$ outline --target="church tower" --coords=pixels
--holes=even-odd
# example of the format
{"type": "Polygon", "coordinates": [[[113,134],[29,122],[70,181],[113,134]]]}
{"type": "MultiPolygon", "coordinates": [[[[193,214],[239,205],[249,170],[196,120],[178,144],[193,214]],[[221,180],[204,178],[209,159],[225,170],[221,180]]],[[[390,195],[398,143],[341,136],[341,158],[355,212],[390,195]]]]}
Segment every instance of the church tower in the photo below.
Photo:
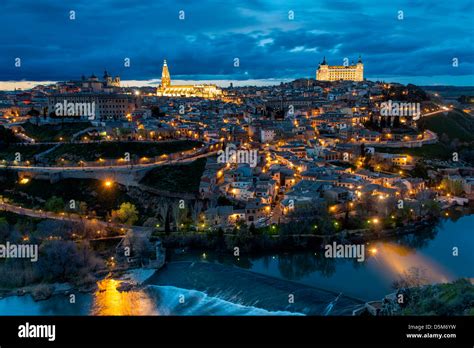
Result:
{"type": "Polygon", "coordinates": [[[112,77],[108,74],[107,70],[104,71],[104,75],[103,77],[106,87],[109,87],[113,85],[112,82],[112,77]]]}
{"type": "Polygon", "coordinates": [[[161,84],[162,88],[166,88],[170,86],[171,85],[171,81],[169,72],[166,60],[164,60],[162,71],[161,84]]]}

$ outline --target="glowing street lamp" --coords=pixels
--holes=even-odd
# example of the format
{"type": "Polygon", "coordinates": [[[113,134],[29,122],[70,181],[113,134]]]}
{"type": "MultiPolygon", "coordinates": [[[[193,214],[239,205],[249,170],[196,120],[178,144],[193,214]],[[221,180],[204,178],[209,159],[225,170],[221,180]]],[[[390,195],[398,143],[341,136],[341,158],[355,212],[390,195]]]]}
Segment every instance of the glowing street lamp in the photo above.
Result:
{"type": "Polygon", "coordinates": [[[19,183],[22,185],[28,184],[30,180],[30,179],[25,177],[25,178],[20,179],[19,183]]]}

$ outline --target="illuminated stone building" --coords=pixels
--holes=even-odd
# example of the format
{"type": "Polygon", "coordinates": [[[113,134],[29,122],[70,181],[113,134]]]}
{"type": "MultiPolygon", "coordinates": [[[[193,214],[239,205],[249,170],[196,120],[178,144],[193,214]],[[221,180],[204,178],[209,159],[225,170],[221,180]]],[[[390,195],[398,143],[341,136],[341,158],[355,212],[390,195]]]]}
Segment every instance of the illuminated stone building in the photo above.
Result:
{"type": "Polygon", "coordinates": [[[107,71],[104,71],[103,81],[93,74],[88,78],[82,76],[80,83],[81,85],[80,87],[82,92],[113,92],[115,88],[119,88],[121,83],[119,76],[113,77],[109,75],[107,71]]]}
{"type": "Polygon", "coordinates": [[[215,85],[211,84],[185,85],[171,85],[171,80],[169,71],[166,60],[165,60],[163,65],[161,81],[161,85],[157,89],[157,96],[184,97],[199,97],[209,99],[217,99],[223,97],[223,91],[215,85]]]}
{"type": "MultiPolygon", "coordinates": [[[[133,95],[116,93],[90,92],[82,93],[58,93],[48,95],[48,112],[55,112],[57,104],[68,104],[89,106],[90,105],[93,109],[94,116],[89,119],[90,120],[100,121],[109,120],[118,120],[123,118],[141,106],[140,98],[133,95]]],[[[72,115],[72,117],[81,116],[89,116],[82,113],[72,115]]]]}
{"type": "Polygon", "coordinates": [[[360,56],[358,61],[356,65],[329,66],[326,61],[324,56],[323,62],[319,64],[316,74],[316,80],[323,81],[336,81],[340,80],[359,81],[363,81],[363,73],[364,67],[360,56]]]}

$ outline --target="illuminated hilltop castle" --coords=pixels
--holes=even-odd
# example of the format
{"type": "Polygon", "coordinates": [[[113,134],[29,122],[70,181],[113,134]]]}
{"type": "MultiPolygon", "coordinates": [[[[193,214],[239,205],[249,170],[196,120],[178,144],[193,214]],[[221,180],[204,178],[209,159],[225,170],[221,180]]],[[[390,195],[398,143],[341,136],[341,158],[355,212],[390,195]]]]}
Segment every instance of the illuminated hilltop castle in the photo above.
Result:
{"type": "Polygon", "coordinates": [[[326,62],[325,56],[322,63],[320,63],[316,72],[316,80],[323,81],[333,81],[342,80],[359,81],[363,81],[363,71],[364,67],[360,55],[358,61],[356,65],[329,66],[326,62]]]}
{"type": "Polygon", "coordinates": [[[223,95],[222,90],[215,85],[210,84],[188,85],[171,85],[171,79],[166,60],[164,60],[162,71],[161,84],[157,89],[157,95],[160,96],[187,97],[199,97],[209,99],[215,99],[219,98],[223,95]]]}

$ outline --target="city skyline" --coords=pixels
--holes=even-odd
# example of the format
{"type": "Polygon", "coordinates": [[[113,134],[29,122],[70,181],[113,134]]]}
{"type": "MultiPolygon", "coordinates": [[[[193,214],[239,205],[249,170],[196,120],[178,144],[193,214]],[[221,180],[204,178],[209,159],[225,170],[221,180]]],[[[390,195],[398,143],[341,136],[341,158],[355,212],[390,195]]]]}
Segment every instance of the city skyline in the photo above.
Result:
{"type": "Polygon", "coordinates": [[[0,320],[6,320],[3,338],[7,344],[47,342],[86,344],[139,344],[144,341],[196,344],[204,332],[206,343],[223,343],[207,333],[211,327],[234,343],[286,343],[296,346],[299,341],[355,344],[412,343],[469,343],[468,328],[474,317],[474,111],[473,1],[373,0],[240,0],[176,1],[112,0],[60,2],[56,0],[4,0],[1,13],[0,54],[0,320]],[[168,334],[178,321],[186,335],[168,334]],[[261,331],[269,319],[277,336],[261,331]],[[247,335],[233,335],[245,328],[247,335]]]}
{"type": "MultiPolygon", "coordinates": [[[[0,81],[16,81],[15,86],[34,80],[40,83],[74,79],[84,74],[97,73],[106,68],[122,76],[125,85],[153,85],[159,78],[163,59],[170,61],[173,75],[177,81],[209,81],[222,86],[233,80],[239,85],[265,84],[299,78],[313,77],[319,63],[325,55],[330,64],[342,64],[344,58],[352,59],[361,55],[366,66],[365,75],[367,79],[424,85],[473,85],[474,58],[469,49],[472,45],[472,35],[466,36],[464,31],[470,23],[469,12],[473,4],[467,0],[448,5],[401,1],[390,4],[378,4],[374,1],[366,1],[356,4],[320,1],[315,4],[274,2],[242,3],[235,9],[217,0],[198,7],[193,3],[153,4],[143,11],[143,5],[127,1],[116,2],[115,8],[107,8],[108,1],[97,4],[78,3],[73,6],[48,2],[38,5],[27,1],[11,2],[6,0],[6,13],[11,14],[2,20],[6,26],[17,26],[15,31],[0,34],[4,54],[0,59],[0,81]],[[21,58],[21,67],[15,67],[15,58],[21,58]],[[124,58],[130,58],[130,67],[124,67],[124,58]],[[458,59],[458,67],[451,64],[454,58],[458,59]],[[239,67],[234,64],[235,58],[239,58],[239,67]],[[73,20],[70,11],[74,11],[73,20]]],[[[8,89],[12,84],[0,83],[0,89],[8,89]]]]}

